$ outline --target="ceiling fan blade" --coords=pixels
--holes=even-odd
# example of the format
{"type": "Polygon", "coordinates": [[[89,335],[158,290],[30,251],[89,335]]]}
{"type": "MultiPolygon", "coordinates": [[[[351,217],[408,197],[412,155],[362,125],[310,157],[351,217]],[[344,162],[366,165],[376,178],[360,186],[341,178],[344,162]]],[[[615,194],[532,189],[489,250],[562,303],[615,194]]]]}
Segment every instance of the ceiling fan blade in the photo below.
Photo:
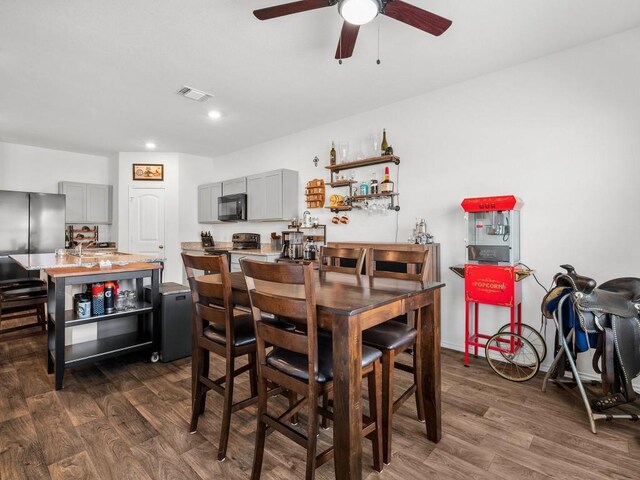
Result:
{"type": "Polygon", "coordinates": [[[294,2],[256,10],[252,13],[260,20],[265,20],[292,14],[316,9],[329,6],[334,3],[330,0],[303,0],[294,2]]]}
{"type": "Polygon", "coordinates": [[[445,32],[451,26],[452,21],[399,0],[391,0],[385,5],[383,14],[387,16],[436,36],[438,36],[445,32]]]}
{"type": "Polygon", "coordinates": [[[360,26],[351,24],[345,21],[342,28],[338,45],[336,50],[335,59],[341,59],[348,58],[352,56],[360,26]]]}

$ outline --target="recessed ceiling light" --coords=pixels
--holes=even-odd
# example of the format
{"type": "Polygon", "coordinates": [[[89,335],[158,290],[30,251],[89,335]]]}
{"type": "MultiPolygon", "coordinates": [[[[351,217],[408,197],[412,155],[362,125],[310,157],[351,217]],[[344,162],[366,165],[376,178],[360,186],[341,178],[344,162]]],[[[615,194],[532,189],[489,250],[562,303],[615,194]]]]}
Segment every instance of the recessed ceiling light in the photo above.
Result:
{"type": "Polygon", "coordinates": [[[220,119],[222,115],[221,114],[219,111],[213,111],[213,110],[208,112],[208,117],[212,119],[220,119]]]}
{"type": "Polygon", "coordinates": [[[145,142],[145,147],[148,149],[152,150],[156,148],[156,144],[152,142],[147,142],[146,144],[145,142]]]}

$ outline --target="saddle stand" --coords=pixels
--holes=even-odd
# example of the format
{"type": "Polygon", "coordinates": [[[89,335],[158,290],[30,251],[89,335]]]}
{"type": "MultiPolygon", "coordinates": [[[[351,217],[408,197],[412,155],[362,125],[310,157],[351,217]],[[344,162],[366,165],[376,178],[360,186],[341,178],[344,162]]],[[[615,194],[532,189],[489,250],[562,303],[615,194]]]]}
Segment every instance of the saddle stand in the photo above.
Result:
{"type": "Polygon", "coordinates": [[[623,278],[604,282],[598,289],[594,280],[577,274],[571,265],[562,265],[568,272],[555,275],[555,286],[545,297],[542,303],[542,311],[545,316],[554,320],[557,330],[556,355],[543,381],[542,391],[545,392],[549,380],[566,389],[577,386],[588,416],[592,433],[596,433],[595,421],[621,419],[638,421],[640,416],[635,414],[615,414],[603,412],[609,408],[633,402],[636,398],[636,393],[633,389],[632,380],[640,374],[640,278],[623,278]],[[594,348],[593,369],[601,375],[604,396],[589,400],[576,366],[577,354],[594,348]],[[565,377],[565,370],[568,365],[573,378],[565,377]]]}

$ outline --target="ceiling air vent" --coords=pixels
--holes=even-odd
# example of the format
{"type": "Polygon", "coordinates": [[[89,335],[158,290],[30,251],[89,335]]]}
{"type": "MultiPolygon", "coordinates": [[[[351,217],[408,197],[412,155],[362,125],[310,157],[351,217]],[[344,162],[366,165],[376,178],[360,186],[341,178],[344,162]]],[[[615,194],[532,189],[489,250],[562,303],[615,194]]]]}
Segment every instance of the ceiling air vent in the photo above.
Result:
{"type": "Polygon", "coordinates": [[[187,86],[185,86],[176,93],[182,96],[198,102],[206,102],[209,98],[213,97],[213,95],[200,90],[195,89],[187,86]]]}

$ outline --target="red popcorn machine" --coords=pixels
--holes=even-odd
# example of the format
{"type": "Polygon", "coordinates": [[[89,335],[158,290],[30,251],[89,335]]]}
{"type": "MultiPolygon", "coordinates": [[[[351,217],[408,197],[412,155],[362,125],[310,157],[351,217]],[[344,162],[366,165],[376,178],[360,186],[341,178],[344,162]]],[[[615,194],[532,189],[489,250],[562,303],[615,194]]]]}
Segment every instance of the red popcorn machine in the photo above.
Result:
{"type": "Polygon", "coordinates": [[[520,210],[524,203],[514,195],[463,199],[462,205],[465,212],[466,228],[466,263],[450,268],[465,280],[465,366],[469,365],[471,349],[477,358],[479,348],[484,348],[486,361],[498,375],[513,381],[524,381],[533,377],[539,369],[540,363],[546,354],[546,343],[538,331],[523,323],[521,317],[522,289],[520,281],[532,272],[520,263],[520,210]],[[479,332],[479,304],[507,307],[510,311],[510,322],[503,325],[494,336],[479,332]]]}

